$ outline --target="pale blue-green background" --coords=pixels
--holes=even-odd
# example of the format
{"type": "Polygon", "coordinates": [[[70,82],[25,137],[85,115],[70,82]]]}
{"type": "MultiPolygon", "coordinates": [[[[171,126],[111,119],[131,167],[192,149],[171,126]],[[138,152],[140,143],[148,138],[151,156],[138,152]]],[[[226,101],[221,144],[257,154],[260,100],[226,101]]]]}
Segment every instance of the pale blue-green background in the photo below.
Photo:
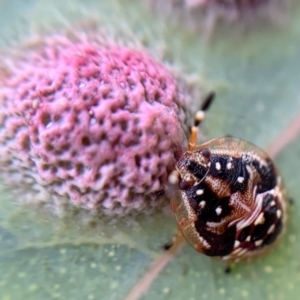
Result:
{"type": "MultiPolygon", "coordinates": [[[[213,88],[218,96],[202,129],[208,137],[230,134],[247,139],[263,147],[268,146],[300,110],[300,5],[295,6],[286,25],[278,28],[265,28],[255,27],[245,35],[235,28],[215,32],[209,43],[204,43],[199,33],[191,33],[180,26],[170,25],[170,16],[167,21],[151,14],[135,0],[94,1],[0,0],[0,48],[7,48],[18,40],[23,40],[37,33],[41,35],[48,31],[58,32],[91,19],[108,30],[135,36],[148,46],[150,52],[157,53],[164,49],[164,57],[169,61],[197,79],[200,87],[213,88]]],[[[69,214],[63,219],[52,216],[46,211],[20,206],[13,196],[12,191],[2,188],[0,192],[0,300],[38,299],[123,299],[146,271],[157,256],[162,254],[161,245],[170,238],[175,230],[175,224],[171,215],[163,213],[118,219],[102,218],[91,221],[88,213],[69,214]]],[[[276,161],[283,174],[289,195],[295,200],[295,204],[291,207],[288,230],[281,244],[269,255],[251,264],[239,264],[230,275],[223,275],[223,264],[198,254],[187,245],[156,279],[144,299],[298,299],[300,292],[299,228],[300,222],[300,138],[297,138],[278,155],[276,161]]]]}

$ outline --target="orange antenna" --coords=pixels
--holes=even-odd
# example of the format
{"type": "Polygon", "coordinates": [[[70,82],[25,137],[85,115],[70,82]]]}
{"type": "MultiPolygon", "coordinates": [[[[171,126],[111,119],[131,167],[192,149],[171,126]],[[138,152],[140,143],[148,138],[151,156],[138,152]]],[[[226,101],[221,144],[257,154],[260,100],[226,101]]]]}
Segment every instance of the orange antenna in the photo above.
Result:
{"type": "Polygon", "coordinates": [[[205,113],[209,108],[214,99],[216,93],[212,92],[210,93],[209,93],[202,105],[200,110],[197,111],[195,115],[194,122],[194,124],[191,130],[191,133],[189,141],[189,150],[194,150],[196,143],[197,138],[199,129],[199,126],[204,119],[205,117],[205,113]]]}

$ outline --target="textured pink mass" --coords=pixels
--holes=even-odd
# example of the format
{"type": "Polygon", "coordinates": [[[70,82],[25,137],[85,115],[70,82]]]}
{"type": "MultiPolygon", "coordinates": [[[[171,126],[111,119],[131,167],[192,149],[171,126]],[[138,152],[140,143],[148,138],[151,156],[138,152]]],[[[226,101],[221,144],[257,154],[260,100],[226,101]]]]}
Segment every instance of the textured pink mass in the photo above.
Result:
{"type": "Polygon", "coordinates": [[[218,23],[222,23],[222,27],[226,24],[230,24],[238,22],[236,28],[243,28],[243,25],[250,26],[257,25],[259,20],[267,21],[273,24],[280,24],[287,17],[289,8],[289,0],[175,0],[168,0],[164,1],[156,0],[146,0],[154,9],[160,13],[164,13],[168,17],[178,21],[181,27],[184,23],[193,29],[199,29],[209,36],[211,32],[218,23]]]}
{"type": "Polygon", "coordinates": [[[182,0],[185,1],[187,5],[192,6],[190,7],[195,6],[206,5],[215,4],[228,8],[236,7],[237,8],[254,8],[260,5],[269,1],[270,0],[182,0]]]}
{"type": "Polygon", "coordinates": [[[159,196],[166,186],[168,176],[185,143],[184,125],[185,119],[184,108],[186,104],[175,80],[169,70],[146,54],[123,47],[109,46],[105,47],[97,42],[79,41],[75,42],[63,37],[49,37],[34,47],[27,49],[21,58],[8,61],[0,76],[0,167],[12,185],[27,183],[34,189],[37,184],[44,187],[48,193],[67,197],[77,204],[92,209],[98,208],[107,212],[122,213],[156,206],[161,200],[159,196]]]}

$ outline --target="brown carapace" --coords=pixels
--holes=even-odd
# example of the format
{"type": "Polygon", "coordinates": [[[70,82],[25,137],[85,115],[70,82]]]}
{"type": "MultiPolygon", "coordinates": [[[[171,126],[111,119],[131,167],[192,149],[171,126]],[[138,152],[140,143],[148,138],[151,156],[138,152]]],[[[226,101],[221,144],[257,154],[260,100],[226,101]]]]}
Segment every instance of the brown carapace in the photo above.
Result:
{"type": "Polygon", "coordinates": [[[196,115],[190,138],[189,150],[183,154],[176,165],[176,170],[170,175],[170,184],[176,184],[175,193],[171,201],[171,207],[176,217],[179,229],[187,241],[198,251],[206,255],[218,257],[225,261],[237,261],[257,256],[271,248],[283,233],[285,225],[287,202],[281,178],[270,157],[261,149],[249,142],[231,137],[216,138],[200,145],[195,144],[199,126],[205,115],[205,112],[214,98],[214,94],[210,94],[200,110],[196,115]]]}

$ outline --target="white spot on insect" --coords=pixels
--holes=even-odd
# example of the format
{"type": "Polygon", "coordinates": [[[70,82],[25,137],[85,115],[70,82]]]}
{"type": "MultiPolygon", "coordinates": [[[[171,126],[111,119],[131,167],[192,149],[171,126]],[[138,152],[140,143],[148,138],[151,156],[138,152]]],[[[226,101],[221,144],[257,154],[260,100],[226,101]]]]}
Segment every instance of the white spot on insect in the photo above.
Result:
{"type": "Polygon", "coordinates": [[[246,165],[246,168],[249,174],[253,174],[252,168],[248,165],[246,165]]]}
{"type": "Polygon", "coordinates": [[[270,234],[274,232],[275,228],[275,224],[272,224],[269,229],[268,228],[267,234],[270,234]]]}
{"type": "Polygon", "coordinates": [[[251,238],[251,236],[248,236],[246,239],[247,242],[250,242],[251,238]]]}
{"type": "Polygon", "coordinates": [[[196,120],[201,122],[204,118],[205,116],[205,115],[204,111],[200,110],[196,112],[195,118],[196,120]]]}
{"type": "Polygon", "coordinates": [[[265,221],[264,213],[263,212],[261,213],[260,214],[257,218],[254,223],[254,225],[263,224],[265,221]]]}
{"type": "Polygon", "coordinates": [[[238,240],[235,240],[234,247],[235,248],[239,247],[240,243],[238,240]]]}
{"type": "Polygon", "coordinates": [[[237,178],[237,180],[239,183],[243,183],[244,181],[244,177],[240,176],[237,178]]]}
{"type": "Polygon", "coordinates": [[[270,206],[275,206],[276,204],[277,203],[273,200],[270,204],[270,206]]]}
{"type": "Polygon", "coordinates": [[[232,167],[233,166],[231,162],[228,162],[226,166],[229,171],[232,167]]]}
{"type": "Polygon", "coordinates": [[[221,170],[221,164],[218,162],[216,162],[215,166],[217,170],[221,170]]]}
{"type": "Polygon", "coordinates": [[[277,210],[276,213],[278,220],[280,218],[282,214],[281,210],[277,210]]]}
{"type": "Polygon", "coordinates": [[[205,247],[203,248],[210,249],[211,247],[211,246],[203,237],[199,237],[201,244],[205,247]]]}
{"type": "Polygon", "coordinates": [[[261,244],[262,246],[263,240],[258,240],[256,241],[255,242],[255,246],[259,247],[261,244]]]}
{"type": "Polygon", "coordinates": [[[198,189],[196,192],[197,195],[201,195],[205,192],[201,189],[198,189]]]}
{"type": "Polygon", "coordinates": [[[202,209],[205,207],[206,203],[207,202],[203,200],[199,203],[199,207],[202,209]]]}
{"type": "Polygon", "coordinates": [[[215,211],[217,215],[220,215],[222,212],[222,208],[220,206],[216,208],[215,211]]]}

